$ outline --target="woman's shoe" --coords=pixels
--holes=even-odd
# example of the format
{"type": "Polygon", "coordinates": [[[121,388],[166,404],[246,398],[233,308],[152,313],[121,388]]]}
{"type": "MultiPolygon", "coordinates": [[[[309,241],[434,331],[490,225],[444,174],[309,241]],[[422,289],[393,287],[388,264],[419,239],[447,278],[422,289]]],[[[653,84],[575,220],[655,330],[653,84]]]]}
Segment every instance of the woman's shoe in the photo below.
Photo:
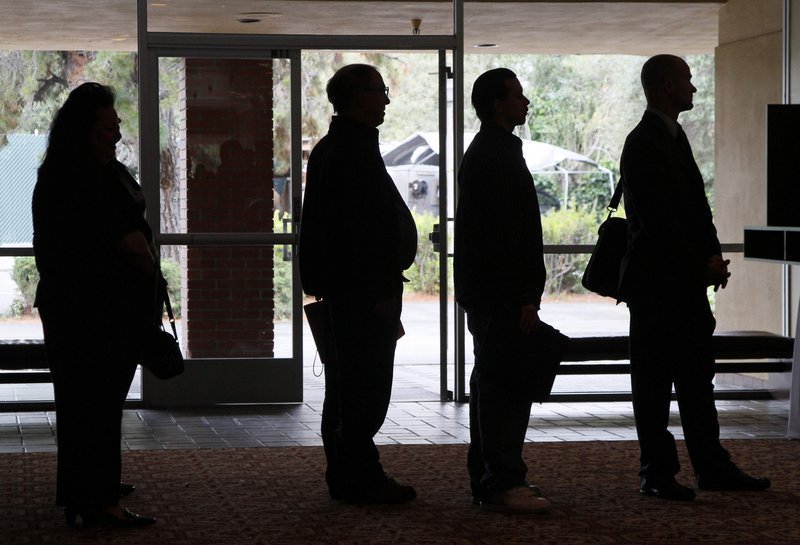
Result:
{"type": "Polygon", "coordinates": [[[120,497],[125,497],[131,494],[135,491],[135,485],[130,483],[120,482],[119,493],[120,497]]]}
{"type": "Polygon", "coordinates": [[[94,513],[82,512],[68,506],[64,511],[67,524],[77,528],[86,528],[96,526],[108,525],[121,528],[128,528],[146,526],[156,523],[156,518],[137,514],[123,507],[120,516],[108,512],[94,513]]]}

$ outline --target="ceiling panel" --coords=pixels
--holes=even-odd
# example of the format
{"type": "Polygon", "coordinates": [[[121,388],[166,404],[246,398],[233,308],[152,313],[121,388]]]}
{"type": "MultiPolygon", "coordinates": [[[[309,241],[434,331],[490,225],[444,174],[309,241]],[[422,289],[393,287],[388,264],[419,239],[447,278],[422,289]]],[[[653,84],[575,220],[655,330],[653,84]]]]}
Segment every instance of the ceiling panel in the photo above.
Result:
{"type": "MultiPolygon", "coordinates": [[[[650,2],[544,2],[528,1],[506,2],[466,2],[464,6],[465,52],[478,51],[475,44],[497,44],[490,52],[650,54],[665,51],[679,54],[712,52],[717,43],[718,14],[721,1],[650,2]]],[[[450,2],[297,0],[292,1],[244,0],[150,0],[149,5],[150,30],[162,32],[211,32],[257,34],[324,34],[347,35],[370,34],[407,35],[412,33],[412,19],[420,18],[420,34],[452,34],[453,26],[450,2]]],[[[136,0],[17,0],[5,3],[0,21],[0,49],[134,50],[136,46],[136,0]]]]}

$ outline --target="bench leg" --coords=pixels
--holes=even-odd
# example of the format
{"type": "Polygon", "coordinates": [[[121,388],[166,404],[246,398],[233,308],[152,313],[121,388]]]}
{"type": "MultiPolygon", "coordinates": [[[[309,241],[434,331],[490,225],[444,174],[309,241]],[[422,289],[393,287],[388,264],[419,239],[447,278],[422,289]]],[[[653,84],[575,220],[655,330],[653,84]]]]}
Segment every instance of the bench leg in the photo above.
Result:
{"type": "Polygon", "coordinates": [[[800,369],[797,368],[800,366],[800,342],[797,340],[800,339],[800,320],[798,320],[795,336],[795,341],[793,354],[791,388],[790,393],[789,418],[787,437],[795,439],[800,439],[800,369]]]}

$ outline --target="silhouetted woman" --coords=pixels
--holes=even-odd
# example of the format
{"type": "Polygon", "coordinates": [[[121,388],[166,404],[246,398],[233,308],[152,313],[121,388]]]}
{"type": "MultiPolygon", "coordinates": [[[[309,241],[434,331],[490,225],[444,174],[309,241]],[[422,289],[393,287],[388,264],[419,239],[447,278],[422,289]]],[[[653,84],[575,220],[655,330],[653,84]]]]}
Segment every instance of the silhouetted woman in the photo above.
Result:
{"type": "Polygon", "coordinates": [[[121,482],[121,419],[123,406],[140,356],[147,329],[152,324],[156,270],[151,231],[144,219],[144,200],[138,184],[115,156],[115,146],[121,138],[113,89],[96,83],[85,83],[72,91],[52,122],[46,155],[40,167],[33,195],[34,252],[40,276],[36,300],[43,326],[45,345],[54,387],[58,439],[57,504],[65,507],[67,522],[72,525],[110,524],[117,526],[141,526],[155,522],[153,518],[137,515],[119,505],[120,497],[131,493],[134,486],[121,482]]]}

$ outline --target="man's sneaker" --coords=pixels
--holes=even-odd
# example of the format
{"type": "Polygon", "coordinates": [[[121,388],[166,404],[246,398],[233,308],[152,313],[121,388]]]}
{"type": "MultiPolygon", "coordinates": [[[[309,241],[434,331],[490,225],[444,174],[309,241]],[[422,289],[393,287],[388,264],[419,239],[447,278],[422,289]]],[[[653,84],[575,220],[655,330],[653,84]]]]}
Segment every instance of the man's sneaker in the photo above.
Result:
{"type": "Polygon", "coordinates": [[[541,488],[537,485],[533,484],[528,484],[528,489],[536,496],[540,497],[544,497],[544,494],[541,488]]]}
{"type": "Polygon", "coordinates": [[[525,513],[544,513],[550,511],[551,505],[549,500],[536,494],[532,488],[528,486],[518,486],[505,491],[492,494],[488,499],[481,500],[480,504],[480,508],[490,511],[525,513]]]}
{"type": "Polygon", "coordinates": [[[342,499],[345,503],[365,505],[370,504],[397,504],[409,502],[416,498],[416,492],[413,487],[399,484],[392,478],[388,477],[382,485],[377,488],[343,491],[342,499]]]}

